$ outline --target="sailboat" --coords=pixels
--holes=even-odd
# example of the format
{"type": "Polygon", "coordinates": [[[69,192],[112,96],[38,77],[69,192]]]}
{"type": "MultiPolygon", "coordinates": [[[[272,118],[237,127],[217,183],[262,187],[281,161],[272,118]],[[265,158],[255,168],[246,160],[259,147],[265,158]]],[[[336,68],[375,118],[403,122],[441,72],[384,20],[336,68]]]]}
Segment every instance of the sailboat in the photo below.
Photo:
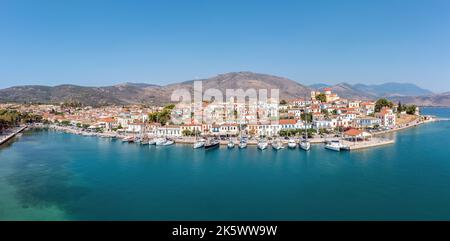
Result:
{"type": "MultiPolygon", "coordinates": [[[[306,114],[306,107],[305,110],[305,125],[304,123],[305,135],[304,133],[305,137],[300,141],[300,148],[306,151],[309,151],[311,146],[311,144],[309,140],[308,141],[308,137],[307,124],[308,122],[306,114]]],[[[305,100],[306,102],[306,98],[305,96],[305,100]]]]}
{"type": "Polygon", "coordinates": [[[257,145],[258,149],[263,150],[265,150],[268,146],[268,144],[266,140],[264,139],[260,139],[260,140],[257,145]]]}
{"type": "Polygon", "coordinates": [[[296,139],[289,139],[288,143],[288,147],[291,149],[295,149],[297,145],[297,144],[295,140],[296,139]]]}
{"type": "Polygon", "coordinates": [[[278,139],[276,139],[276,140],[272,142],[272,148],[276,150],[280,150],[284,148],[282,141],[281,141],[278,139]]]}
{"type": "Polygon", "coordinates": [[[239,148],[242,149],[247,147],[247,141],[243,138],[242,134],[242,130],[241,125],[240,123],[240,137],[239,148]]]}
{"type": "Polygon", "coordinates": [[[209,150],[217,148],[219,148],[220,142],[218,140],[214,139],[208,139],[205,143],[204,148],[206,149],[204,150],[209,150]]]}
{"type": "Polygon", "coordinates": [[[167,138],[167,127],[165,127],[165,131],[164,136],[163,138],[158,138],[156,141],[156,145],[159,146],[166,146],[171,145],[175,143],[173,140],[167,138]]]}
{"type": "Polygon", "coordinates": [[[234,148],[235,147],[235,143],[233,142],[231,138],[230,138],[228,143],[227,146],[229,148],[234,148]]]}
{"type": "Polygon", "coordinates": [[[205,140],[203,138],[199,139],[198,140],[197,130],[195,133],[195,143],[193,145],[193,149],[198,149],[204,147],[205,144],[205,140]]]}

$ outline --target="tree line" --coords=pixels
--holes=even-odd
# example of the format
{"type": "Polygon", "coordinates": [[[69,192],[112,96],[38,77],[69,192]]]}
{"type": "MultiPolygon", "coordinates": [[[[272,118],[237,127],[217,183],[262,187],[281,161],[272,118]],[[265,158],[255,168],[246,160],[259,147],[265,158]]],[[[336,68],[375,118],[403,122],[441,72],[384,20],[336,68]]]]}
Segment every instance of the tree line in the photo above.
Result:
{"type": "Polygon", "coordinates": [[[6,129],[17,126],[21,124],[26,124],[38,122],[42,122],[42,116],[36,114],[25,112],[21,113],[16,110],[4,109],[0,109],[0,132],[6,129]]]}
{"type": "MultiPolygon", "coordinates": [[[[400,113],[404,111],[408,114],[410,115],[414,115],[416,111],[417,106],[415,105],[402,105],[401,102],[398,102],[397,108],[397,112],[400,113]]],[[[384,98],[380,98],[382,99],[377,100],[375,104],[375,112],[380,112],[380,110],[384,107],[393,108],[394,104],[390,101],[384,98]]]]}

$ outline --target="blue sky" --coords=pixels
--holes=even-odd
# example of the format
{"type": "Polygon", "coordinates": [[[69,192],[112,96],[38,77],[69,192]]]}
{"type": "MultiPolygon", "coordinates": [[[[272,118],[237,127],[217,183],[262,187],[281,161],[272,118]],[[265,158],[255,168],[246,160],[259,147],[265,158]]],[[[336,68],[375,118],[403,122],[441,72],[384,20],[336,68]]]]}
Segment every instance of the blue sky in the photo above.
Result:
{"type": "Polygon", "coordinates": [[[231,71],[251,71],[284,76],[305,84],[322,82],[331,83],[347,82],[357,83],[411,82],[438,92],[450,91],[450,1],[446,0],[313,0],[307,1],[207,0],[126,1],[60,0],[0,0],[0,88],[16,85],[29,84],[55,85],[65,83],[95,86],[107,85],[130,81],[163,84],[210,76],[231,71]]]}

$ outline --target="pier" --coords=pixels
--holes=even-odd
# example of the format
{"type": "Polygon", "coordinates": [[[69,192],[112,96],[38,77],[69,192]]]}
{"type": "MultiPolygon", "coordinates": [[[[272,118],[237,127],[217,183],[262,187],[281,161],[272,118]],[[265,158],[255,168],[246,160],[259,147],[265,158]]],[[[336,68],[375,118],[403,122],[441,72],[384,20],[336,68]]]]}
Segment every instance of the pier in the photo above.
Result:
{"type": "Polygon", "coordinates": [[[21,132],[27,128],[27,126],[23,126],[18,129],[13,131],[14,132],[6,136],[1,138],[0,141],[0,145],[4,144],[5,143],[21,132]]]}
{"type": "Polygon", "coordinates": [[[396,141],[389,139],[377,138],[373,138],[369,140],[355,142],[344,140],[342,142],[343,144],[348,146],[350,151],[355,150],[363,149],[381,146],[392,144],[396,143],[394,142],[396,141]]]}

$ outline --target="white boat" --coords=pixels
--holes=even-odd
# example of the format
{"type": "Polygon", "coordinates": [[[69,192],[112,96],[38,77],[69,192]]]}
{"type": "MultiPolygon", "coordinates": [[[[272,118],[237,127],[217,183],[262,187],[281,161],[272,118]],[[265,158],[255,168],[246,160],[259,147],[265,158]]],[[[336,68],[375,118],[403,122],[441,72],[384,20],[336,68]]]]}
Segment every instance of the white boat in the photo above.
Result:
{"type": "Polygon", "coordinates": [[[242,140],[241,140],[239,144],[239,148],[242,149],[247,147],[247,142],[246,142],[242,140]]]}
{"type": "Polygon", "coordinates": [[[155,143],[157,146],[161,146],[165,145],[165,144],[168,140],[165,138],[158,138],[155,143]]]}
{"type": "Polygon", "coordinates": [[[235,143],[230,139],[227,145],[228,148],[234,148],[235,147],[235,143]]]}
{"type": "Polygon", "coordinates": [[[304,129],[304,139],[301,140],[299,144],[299,145],[302,150],[309,151],[311,147],[311,144],[309,140],[308,139],[309,134],[308,131],[308,122],[307,118],[305,118],[304,129]]]}
{"type": "Polygon", "coordinates": [[[265,141],[263,140],[259,142],[258,143],[257,145],[258,149],[263,150],[267,148],[268,147],[268,143],[265,141]]]}
{"type": "Polygon", "coordinates": [[[340,151],[341,147],[341,145],[339,141],[328,141],[330,142],[326,143],[325,148],[331,150],[336,151],[340,151]]]}
{"type": "Polygon", "coordinates": [[[196,149],[203,148],[205,144],[205,140],[200,140],[198,141],[193,144],[193,148],[196,149]]]}
{"type": "Polygon", "coordinates": [[[161,145],[162,146],[166,146],[171,145],[175,143],[173,140],[168,139],[168,140],[161,145]]]}
{"type": "Polygon", "coordinates": [[[281,141],[277,140],[272,143],[272,148],[276,150],[280,150],[284,148],[283,143],[281,141]]]}
{"type": "Polygon", "coordinates": [[[300,148],[306,151],[309,151],[311,146],[311,143],[307,140],[302,140],[300,143],[300,148]]]}
{"type": "Polygon", "coordinates": [[[132,142],[136,139],[135,138],[131,136],[132,137],[124,137],[122,140],[122,142],[132,142]]]}
{"type": "Polygon", "coordinates": [[[157,140],[154,138],[153,139],[149,139],[148,144],[151,145],[155,145],[157,140]]]}
{"type": "Polygon", "coordinates": [[[288,147],[292,149],[295,149],[297,145],[296,141],[294,140],[296,139],[290,139],[288,142],[288,147]]]}

